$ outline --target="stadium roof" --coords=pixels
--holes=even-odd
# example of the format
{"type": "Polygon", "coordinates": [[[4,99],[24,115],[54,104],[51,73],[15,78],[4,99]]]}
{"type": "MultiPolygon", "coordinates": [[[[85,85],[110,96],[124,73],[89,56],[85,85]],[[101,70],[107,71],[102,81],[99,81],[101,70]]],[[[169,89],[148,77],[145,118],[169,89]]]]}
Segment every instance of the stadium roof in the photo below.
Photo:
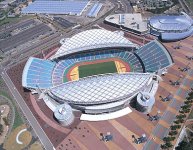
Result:
{"type": "Polygon", "coordinates": [[[31,14],[33,13],[38,14],[64,14],[81,15],[82,12],[88,4],[90,2],[87,0],[61,0],[63,1],[55,0],[37,0],[30,4],[25,8],[22,11],[22,13],[31,14]]]}
{"type": "Polygon", "coordinates": [[[109,47],[138,47],[120,34],[116,32],[112,32],[107,30],[101,29],[94,29],[85,31],[79,33],[68,39],[67,38],[65,42],[56,53],[55,55],[50,58],[52,59],[57,58],[65,55],[77,52],[82,51],[93,49],[109,47]]]}
{"type": "Polygon", "coordinates": [[[183,15],[169,15],[155,16],[151,17],[149,21],[149,25],[154,28],[158,30],[173,31],[180,31],[189,29],[191,26],[192,24],[193,26],[193,21],[187,14],[183,13],[181,14],[183,15]]]}
{"type": "Polygon", "coordinates": [[[81,80],[68,82],[52,88],[49,91],[50,96],[52,96],[62,101],[66,101],[70,103],[81,104],[100,104],[108,102],[111,102],[124,99],[126,97],[132,96],[140,91],[143,91],[146,86],[151,82],[153,74],[145,73],[125,73],[121,74],[113,73],[114,74],[109,74],[93,76],[80,79],[81,80]]]}

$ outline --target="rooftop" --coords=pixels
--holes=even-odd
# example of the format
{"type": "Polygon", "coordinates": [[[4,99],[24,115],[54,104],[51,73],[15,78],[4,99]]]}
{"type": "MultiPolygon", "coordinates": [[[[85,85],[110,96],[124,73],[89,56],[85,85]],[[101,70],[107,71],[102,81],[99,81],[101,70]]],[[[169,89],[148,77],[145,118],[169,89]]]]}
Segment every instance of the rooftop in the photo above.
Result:
{"type": "Polygon", "coordinates": [[[180,15],[165,15],[155,16],[150,18],[149,23],[152,27],[157,29],[160,30],[178,30],[183,31],[181,30],[186,30],[192,26],[193,25],[193,21],[187,14],[183,13],[180,15]]]}
{"type": "Polygon", "coordinates": [[[65,42],[56,53],[54,56],[52,56],[53,59],[59,57],[69,54],[82,51],[99,48],[112,47],[138,47],[127,39],[119,32],[112,32],[107,30],[101,29],[94,29],[90,30],[87,30],[82,32],[75,35],[70,38],[66,39],[65,42]]]}
{"type": "Polygon", "coordinates": [[[106,21],[116,24],[121,25],[127,28],[128,28],[142,32],[144,32],[148,30],[147,27],[147,22],[143,20],[143,19],[140,13],[135,13],[133,14],[117,14],[111,15],[105,18],[106,21]],[[121,21],[125,20],[124,21],[124,22],[121,21]]]}
{"type": "Polygon", "coordinates": [[[109,74],[93,76],[89,77],[83,78],[77,81],[68,82],[52,88],[50,89],[51,95],[53,95],[57,97],[62,100],[67,101],[70,103],[85,104],[90,104],[88,103],[94,104],[94,103],[98,104],[103,103],[117,101],[126,96],[128,97],[133,95],[139,92],[139,90],[143,90],[149,83],[149,81],[151,81],[153,74],[145,73],[124,73],[120,74],[114,73],[113,74],[109,74]]]}

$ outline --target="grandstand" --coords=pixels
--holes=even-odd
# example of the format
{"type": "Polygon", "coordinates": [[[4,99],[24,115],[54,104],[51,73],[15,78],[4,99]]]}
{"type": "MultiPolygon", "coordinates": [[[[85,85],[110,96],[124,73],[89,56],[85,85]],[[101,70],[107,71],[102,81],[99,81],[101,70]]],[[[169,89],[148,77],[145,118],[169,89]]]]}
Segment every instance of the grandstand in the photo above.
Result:
{"type": "Polygon", "coordinates": [[[24,87],[33,88],[37,88],[39,87],[44,88],[48,88],[52,86],[52,74],[54,67],[56,63],[49,60],[44,60],[36,58],[31,58],[33,57],[29,58],[28,62],[24,69],[23,73],[22,84],[24,87]]]}
{"type": "Polygon", "coordinates": [[[154,16],[150,18],[148,25],[150,29],[150,33],[153,35],[158,36],[161,40],[166,41],[174,41],[186,38],[187,37],[192,35],[193,33],[193,22],[192,18],[187,15],[187,14],[183,12],[179,15],[168,15],[154,16]]]}
{"type": "MultiPolygon", "coordinates": [[[[41,89],[43,93],[45,101],[49,104],[48,108],[56,108],[49,105],[53,103],[48,101],[58,102],[60,104],[67,103],[74,109],[81,110],[84,114],[84,119],[87,118],[85,114],[98,114],[112,112],[112,114],[125,108],[125,104],[127,103],[141,91],[147,92],[154,95],[158,87],[158,79],[156,73],[161,72],[173,64],[173,60],[168,52],[162,44],[155,40],[141,47],[134,44],[124,37],[122,33],[116,32],[112,32],[101,29],[94,29],[82,32],[66,40],[57,52],[47,60],[40,59],[32,57],[28,60],[23,71],[22,82],[23,87],[33,90],[41,89]],[[130,69],[124,69],[128,72],[119,72],[116,63],[119,62],[125,67],[130,69]],[[71,74],[79,76],[75,80],[71,80],[69,77],[71,74]],[[73,68],[77,68],[72,72],[73,68]],[[91,70],[95,68],[95,72],[91,70]]],[[[120,114],[114,116],[122,116],[120,114]]],[[[113,118],[111,115],[109,118],[113,118]]]]}
{"type": "Polygon", "coordinates": [[[81,15],[82,13],[89,3],[89,1],[87,0],[66,0],[62,1],[56,0],[37,0],[30,4],[25,8],[22,11],[23,14],[60,14],[77,15],[81,15]]]}

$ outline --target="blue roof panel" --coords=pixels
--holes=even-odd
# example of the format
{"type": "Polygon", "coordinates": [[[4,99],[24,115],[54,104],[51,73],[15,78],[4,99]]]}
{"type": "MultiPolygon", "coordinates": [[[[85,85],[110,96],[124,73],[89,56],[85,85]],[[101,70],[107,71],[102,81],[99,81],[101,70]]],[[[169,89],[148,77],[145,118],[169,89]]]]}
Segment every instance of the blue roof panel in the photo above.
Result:
{"type": "Polygon", "coordinates": [[[89,2],[88,0],[82,0],[76,1],[68,0],[64,1],[52,0],[37,0],[35,1],[22,10],[22,13],[31,14],[35,13],[40,14],[64,14],[81,15],[82,12],[85,8],[89,2]]]}

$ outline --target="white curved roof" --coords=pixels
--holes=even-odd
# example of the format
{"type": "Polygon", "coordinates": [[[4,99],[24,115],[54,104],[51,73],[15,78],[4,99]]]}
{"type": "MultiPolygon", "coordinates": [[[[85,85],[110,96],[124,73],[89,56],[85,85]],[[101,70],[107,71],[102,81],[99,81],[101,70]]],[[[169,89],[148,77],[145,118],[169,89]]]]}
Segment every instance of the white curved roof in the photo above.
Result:
{"type": "Polygon", "coordinates": [[[181,14],[183,15],[169,15],[155,16],[150,18],[149,22],[150,26],[154,28],[159,30],[163,30],[167,31],[176,30],[180,31],[185,30],[189,28],[190,28],[193,23],[193,21],[187,14],[183,13],[181,14]]]}
{"type": "Polygon", "coordinates": [[[86,50],[99,48],[112,47],[138,47],[120,34],[116,32],[112,32],[107,30],[101,29],[94,29],[85,31],[79,33],[68,39],[66,39],[65,43],[61,46],[54,56],[51,57],[51,60],[52,59],[69,54],[81,51],[85,51],[86,50]]]}
{"type": "Polygon", "coordinates": [[[153,74],[145,73],[133,73],[129,72],[131,73],[116,74],[118,73],[111,74],[107,74],[83,78],[77,81],[68,82],[52,88],[50,89],[49,94],[55,98],[61,101],[66,101],[70,103],[81,104],[98,104],[120,100],[127,97],[127,98],[139,92],[139,91],[143,91],[145,87],[150,83],[147,82],[151,81],[153,74]]]}

